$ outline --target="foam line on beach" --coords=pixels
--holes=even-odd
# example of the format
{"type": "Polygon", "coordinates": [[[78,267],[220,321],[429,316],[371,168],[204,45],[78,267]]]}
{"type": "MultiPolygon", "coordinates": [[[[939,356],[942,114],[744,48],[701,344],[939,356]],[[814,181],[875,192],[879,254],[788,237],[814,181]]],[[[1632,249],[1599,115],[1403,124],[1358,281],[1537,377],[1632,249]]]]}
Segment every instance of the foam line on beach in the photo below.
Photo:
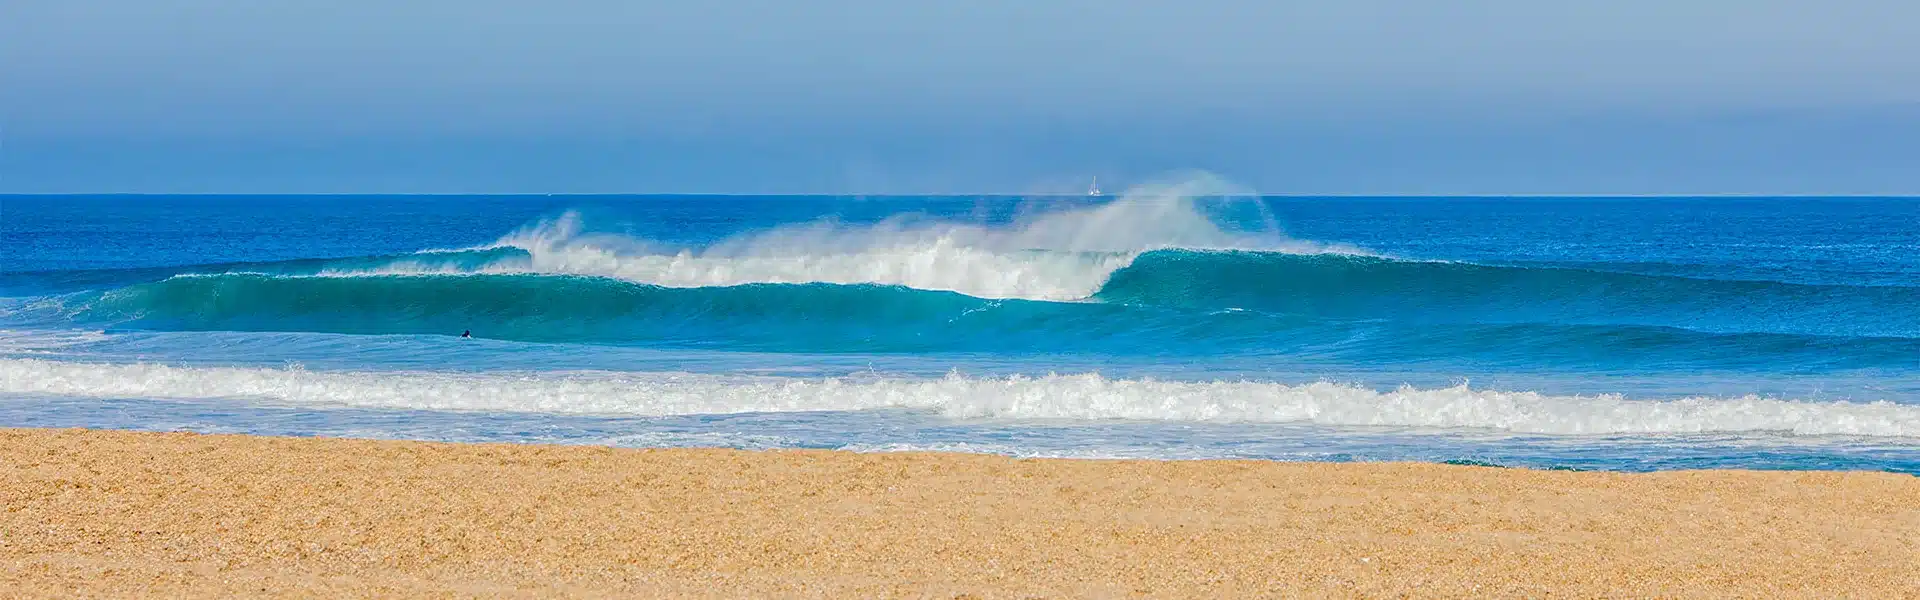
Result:
{"type": "Polygon", "coordinates": [[[1920,407],[1890,402],[1822,402],[1752,396],[1651,401],[1612,395],[1575,396],[1453,387],[1376,389],[1326,382],[1294,385],[1251,381],[1188,382],[1108,378],[1095,373],[983,379],[956,375],[933,379],[740,377],[668,373],[565,372],[561,373],[334,372],[262,368],[79,363],[33,359],[0,359],[0,394],[74,397],[182,399],[225,398],[307,405],[454,411],[534,412],[655,416],[699,414],[897,409],[923,410],[958,419],[1109,420],[1239,423],[1283,423],[1420,428],[1469,428],[1545,434],[1660,434],[1714,432],[1771,432],[1798,435],[1839,435],[1920,438],[1920,407]]]}

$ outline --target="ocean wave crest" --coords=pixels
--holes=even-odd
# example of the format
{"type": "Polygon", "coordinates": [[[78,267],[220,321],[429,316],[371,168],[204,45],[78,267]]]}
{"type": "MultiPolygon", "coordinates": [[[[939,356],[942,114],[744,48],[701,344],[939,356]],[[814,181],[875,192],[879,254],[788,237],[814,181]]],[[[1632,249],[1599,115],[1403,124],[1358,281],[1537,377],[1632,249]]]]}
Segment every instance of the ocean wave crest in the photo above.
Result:
{"type": "Polygon", "coordinates": [[[740,235],[700,248],[664,248],[653,242],[620,236],[588,234],[577,212],[505,236],[490,248],[516,248],[529,253],[524,261],[505,262],[486,272],[530,272],[601,276],[667,287],[713,287],[763,283],[816,283],[892,285],[998,299],[1077,300],[1094,296],[1111,275],[1143,254],[1164,249],[1260,251],[1278,253],[1363,253],[1359,248],[1289,239],[1270,223],[1252,231],[1223,226],[1205,211],[1207,188],[1184,186],[1145,186],[1109,203],[1043,213],[1005,227],[904,216],[858,227],[821,221],[740,235]]]}

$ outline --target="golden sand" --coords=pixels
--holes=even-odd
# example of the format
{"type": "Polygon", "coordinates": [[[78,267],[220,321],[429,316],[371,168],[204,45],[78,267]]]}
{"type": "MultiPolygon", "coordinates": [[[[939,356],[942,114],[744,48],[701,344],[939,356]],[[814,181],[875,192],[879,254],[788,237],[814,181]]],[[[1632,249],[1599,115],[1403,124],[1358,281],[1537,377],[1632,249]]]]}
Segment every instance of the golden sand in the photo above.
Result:
{"type": "Polygon", "coordinates": [[[1417,464],[1027,460],[964,454],[863,454],[823,451],[642,450],[0,428],[0,596],[346,596],[1095,597],[1397,596],[1594,597],[1599,596],[1920,597],[1920,478],[1896,474],[1717,471],[1644,474],[1577,473],[1417,464]]]}

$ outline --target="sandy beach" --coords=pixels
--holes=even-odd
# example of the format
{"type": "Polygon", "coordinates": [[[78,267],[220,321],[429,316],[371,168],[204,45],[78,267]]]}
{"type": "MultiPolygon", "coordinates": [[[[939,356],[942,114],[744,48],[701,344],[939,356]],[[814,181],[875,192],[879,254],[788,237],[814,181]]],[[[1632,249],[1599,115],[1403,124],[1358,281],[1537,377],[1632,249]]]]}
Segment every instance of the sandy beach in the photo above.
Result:
{"type": "Polygon", "coordinates": [[[58,430],[0,429],[0,589],[25,597],[414,596],[934,597],[1553,596],[1920,597],[1920,477],[1879,473],[1710,471],[1643,474],[1542,471],[1444,465],[1040,460],[964,454],[862,454],[826,451],[645,450],[58,430]]]}

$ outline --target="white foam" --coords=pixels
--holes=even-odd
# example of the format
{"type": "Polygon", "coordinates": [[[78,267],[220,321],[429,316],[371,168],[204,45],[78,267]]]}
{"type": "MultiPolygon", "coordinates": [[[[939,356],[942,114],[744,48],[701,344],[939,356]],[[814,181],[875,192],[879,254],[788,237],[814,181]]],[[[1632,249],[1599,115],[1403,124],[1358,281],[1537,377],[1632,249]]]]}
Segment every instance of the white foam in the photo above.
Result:
{"type": "Polygon", "coordinates": [[[1260,382],[1178,382],[1105,378],[1094,374],[1010,378],[868,379],[737,377],[660,373],[573,373],[483,374],[426,372],[312,372],[296,369],[177,367],[152,364],[91,364],[28,359],[0,359],[0,394],[163,399],[238,398],[297,404],[434,410],[611,414],[647,416],[757,412],[846,411],[893,408],[930,410],[952,418],[1254,422],[1289,422],[1350,426],[1473,428],[1547,434],[1642,434],[1767,431],[1809,435],[1920,437],[1920,407],[1889,402],[1819,402],[1747,397],[1642,401],[1613,396],[1560,396],[1456,387],[1383,391],[1331,383],[1294,385],[1260,382]]]}
{"type": "Polygon", "coordinates": [[[45,353],[73,346],[95,343],[108,339],[104,331],[92,330],[8,330],[0,329],[0,353],[45,353]]]}
{"type": "Polygon", "coordinates": [[[455,264],[439,263],[414,259],[401,259],[376,267],[350,268],[327,268],[308,275],[273,275],[282,278],[299,278],[303,277],[326,278],[345,278],[375,276],[414,276],[533,273],[531,266],[523,259],[508,258],[495,261],[476,269],[455,264]]]}
{"type": "Polygon", "coordinates": [[[710,287],[760,283],[819,283],[896,285],[927,290],[952,291],[984,298],[1020,298],[1040,300],[1071,300],[1085,298],[1098,291],[1112,273],[1130,264],[1138,253],[1002,252],[970,246],[943,237],[920,244],[879,245],[856,251],[832,254],[803,248],[784,252],[758,249],[736,254],[723,250],[682,250],[670,255],[627,255],[593,242],[562,240],[520,241],[533,254],[528,272],[602,276],[667,287],[710,287]]]}
{"type": "Polygon", "coordinates": [[[1260,232],[1227,231],[1210,219],[1194,197],[1222,195],[1221,185],[1210,180],[1136,188],[1113,203],[1047,213],[1003,227],[901,216],[877,224],[854,226],[823,221],[743,235],[700,248],[671,247],[623,236],[586,233],[576,212],[522,229],[485,248],[513,247],[528,251],[529,257],[503,258],[474,271],[435,262],[406,259],[375,269],[328,271],[327,275],[419,275],[473,272],[502,274],[539,273],[600,276],[669,287],[704,287],[764,283],[878,284],[957,292],[979,297],[1048,300],[1081,300],[1095,294],[1111,275],[1147,251],[1172,248],[1204,250],[1251,250],[1298,253],[1361,252],[1357,249],[1287,239],[1271,226],[1260,232]]]}
{"type": "Polygon", "coordinates": [[[914,443],[850,444],[836,449],[864,453],[929,452],[983,454],[996,454],[1021,458],[1116,459],[1179,460],[1233,459],[1246,457],[1224,451],[1190,447],[1170,448],[1163,447],[1095,446],[1064,449],[1041,449],[1015,444],[989,443],[946,442],[942,443],[914,443]]]}

